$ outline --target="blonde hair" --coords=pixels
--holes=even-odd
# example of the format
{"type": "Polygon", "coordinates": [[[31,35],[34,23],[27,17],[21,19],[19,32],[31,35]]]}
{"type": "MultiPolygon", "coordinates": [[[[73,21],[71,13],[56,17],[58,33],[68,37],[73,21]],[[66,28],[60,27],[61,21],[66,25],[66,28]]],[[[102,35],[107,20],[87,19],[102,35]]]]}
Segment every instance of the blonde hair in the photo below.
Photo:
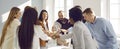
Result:
{"type": "Polygon", "coordinates": [[[0,41],[0,46],[1,48],[2,44],[4,41],[5,36],[7,32],[6,33],[7,29],[7,28],[10,24],[16,17],[14,16],[21,10],[19,8],[15,7],[13,7],[10,12],[8,17],[3,27],[2,33],[0,41]]]}
{"type": "Polygon", "coordinates": [[[87,8],[82,12],[87,14],[94,15],[95,17],[95,12],[90,8],[87,8]]]}

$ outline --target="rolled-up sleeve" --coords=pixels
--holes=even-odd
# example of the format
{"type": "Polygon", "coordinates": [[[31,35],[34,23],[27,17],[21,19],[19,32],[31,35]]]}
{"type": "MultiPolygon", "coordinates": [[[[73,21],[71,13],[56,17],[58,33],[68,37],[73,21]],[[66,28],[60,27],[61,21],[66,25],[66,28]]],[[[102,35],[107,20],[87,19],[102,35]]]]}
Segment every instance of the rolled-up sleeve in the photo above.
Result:
{"type": "Polygon", "coordinates": [[[48,34],[45,34],[42,30],[40,26],[36,26],[35,29],[35,33],[40,39],[45,40],[49,40],[51,38],[46,35],[48,34]]]}

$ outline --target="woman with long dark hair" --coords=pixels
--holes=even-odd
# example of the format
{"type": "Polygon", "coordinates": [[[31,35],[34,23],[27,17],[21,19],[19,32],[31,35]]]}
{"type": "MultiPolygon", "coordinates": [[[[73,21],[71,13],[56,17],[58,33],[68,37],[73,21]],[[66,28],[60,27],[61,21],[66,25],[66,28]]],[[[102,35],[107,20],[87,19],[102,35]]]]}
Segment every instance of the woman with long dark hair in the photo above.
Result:
{"type": "Polygon", "coordinates": [[[48,23],[48,12],[46,10],[42,10],[39,16],[39,18],[41,25],[43,28],[44,29],[48,31],[49,30],[48,23]]]}
{"type": "MultiPolygon", "coordinates": [[[[40,13],[39,18],[40,25],[41,25],[45,34],[49,36],[50,34],[49,33],[48,20],[48,12],[46,10],[42,10],[40,13]]],[[[47,49],[46,45],[46,41],[40,39],[40,43],[41,49],[47,49]]]]}
{"type": "Polygon", "coordinates": [[[49,39],[44,37],[49,37],[45,34],[44,33],[41,28],[39,24],[38,26],[36,22],[37,22],[37,17],[38,13],[37,12],[34,8],[30,7],[26,9],[25,7],[25,9],[22,17],[22,21],[20,27],[19,26],[18,38],[20,49],[40,49],[39,40],[40,37],[42,40],[47,40],[49,39]]]}

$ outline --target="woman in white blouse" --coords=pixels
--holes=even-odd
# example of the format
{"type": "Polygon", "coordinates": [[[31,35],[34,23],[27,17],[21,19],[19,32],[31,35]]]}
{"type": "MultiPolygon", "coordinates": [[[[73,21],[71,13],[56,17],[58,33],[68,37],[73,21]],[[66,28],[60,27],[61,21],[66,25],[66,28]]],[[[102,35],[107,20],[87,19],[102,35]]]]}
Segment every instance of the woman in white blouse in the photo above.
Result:
{"type": "MultiPolygon", "coordinates": [[[[42,28],[45,34],[49,36],[50,37],[51,36],[49,32],[51,31],[49,31],[48,22],[48,12],[47,11],[43,9],[44,10],[41,10],[39,17],[39,21],[40,25],[42,28]]],[[[46,43],[49,41],[45,41],[41,39],[40,38],[40,43],[41,49],[47,49],[47,46],[50,46],[46,43]]]]}
{"type": "Polygon", "coordinates": [[[42,30],[40,25],[37,25],[37,17],[38,13],[37,12],[34,8],[30,7],[26,8],[28,7],[26,7],[23,14],[22,19],[21,25],[20,25],[18,33],[18,38],[19,46],[20,48],[18,49],[40,49],[39,40],[40,37],[42,40],[46,40],[47,42],[48,38],[46,37],[49,37],[45,34],[44,33],[42,30]]]}
{"type": "Polygon", "coordinates": [[[17,42],[16,35],[17,35],[16,32],[18,31],[16,31],[18,27],[20,24],[19,17],[20,19],[21,14],[20,9],[16,7],[13,7],[10,12],[8,18],[5,23],[2,31],[2,34],[0,42],[0,48],[3,49],[16,49],[16,45],[17,43],[16,40],[17,42]]]}

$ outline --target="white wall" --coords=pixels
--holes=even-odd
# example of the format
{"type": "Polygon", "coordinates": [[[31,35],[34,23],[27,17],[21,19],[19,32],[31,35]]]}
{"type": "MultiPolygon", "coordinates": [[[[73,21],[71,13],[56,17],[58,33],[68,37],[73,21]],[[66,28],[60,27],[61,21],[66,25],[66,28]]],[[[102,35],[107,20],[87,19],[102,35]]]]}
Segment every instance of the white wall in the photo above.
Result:
{"type": "Polygon", "coordinates": [[[50,32],[54,22],[54,0],[43,0],[43,9],[46,9],[48,13],[48,21],[49,25],[48,23],[49,27],[50,32]]]}
{"type": "MultiPolygon", "coordinates": [[[[17,0],[11,0],[13,1],[9,0],[0,0],[0,9],[1,7],[0,12],[0,33],[1,35],[1,31],[4,23],[3,21],[2,23],[3,19],[2,20],[3,16],[2,15],[9,11],[13,6],[18,6],[28,1],[29,0],[21,0],[23,1],[17,0]]],[[[4,17],[7,18],[7,16],[4,17]]]]}
{"type": "Polygon", "coordinates": [[[37,8],[38,14],[40,14],[40,12],[43,8],[43,0],[31,0],[32,4],[32,6],[37,8]]]}
{"type": "MultiPolygon", "coordinates": [[[[9,12],[12,7],[16,6],[22,8],[23,10],[25,6],[22,5],[30,5],[28,4],[29,2],[32,6],[37,8],[37,11],[40,12],[40,10],[41,10],[43,6],[42,7],[43,3],[43,0],[33,0],[35,1],[31,0],[32,1],[28,0],[0,0],[0,9],[1,7],[0,12],[0,33],[1,35],[3,25],[5,21],[2,20],[5,20],[6,20],[8,16],[8,15],[3,16],[5,13],[6,15],[6,12],[9,12]],[[30,3],[31,2],[33,3],[30,3]],[[4,18],[5,19],[3,19],[3,18],[4,18]]],[[[8,14],[9,14],[10,13],[8,13],[8,14]]],[[[38,13],[38,14],[39,14],[40,13],[38,13]]]]}
{"type": "Polygon", "coordinates": [[[95,13],[97,16],[101,16],[101,0],[73,0],[73,5],[75,6],[76,5],[80,5],[82,8],[83,11],[84,9],[90,7],[88,8],[92,8],[95,12],[95,13]]]}
{"type": "Polygon", "coordinates": [[[110,18],[110,0],[101,0],[101,16],[104,18],[109,20],[110,18]]]}

